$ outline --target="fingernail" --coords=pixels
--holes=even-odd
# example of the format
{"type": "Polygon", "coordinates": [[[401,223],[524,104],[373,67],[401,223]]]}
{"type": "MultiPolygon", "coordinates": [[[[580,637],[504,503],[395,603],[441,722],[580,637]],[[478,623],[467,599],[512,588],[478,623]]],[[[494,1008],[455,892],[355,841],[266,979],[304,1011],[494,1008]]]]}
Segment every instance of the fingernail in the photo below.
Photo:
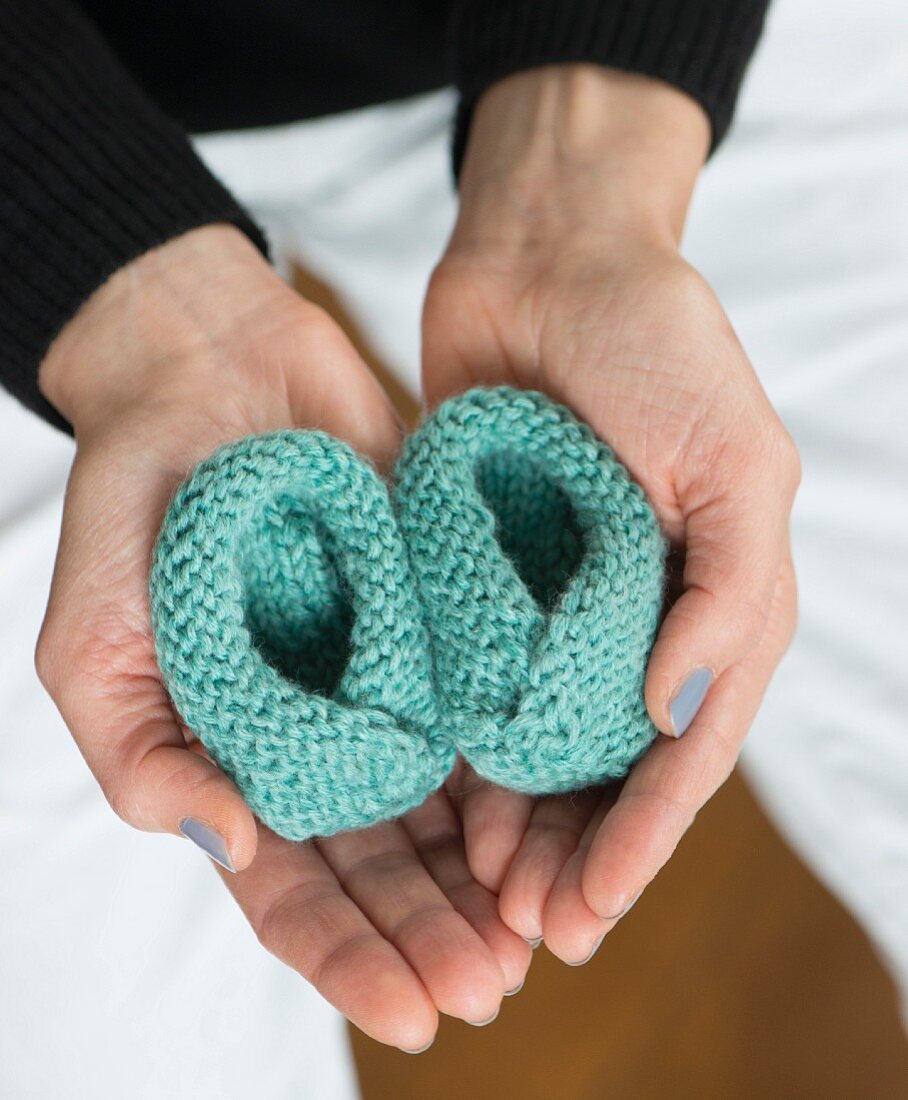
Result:
{"type": "Polygon", "coordinates": [[[613,915],[603,915],[602,919],[610,921],[617,921],[624,917],[633,907],[642,895],[643,891],[641,888],[624,907],[621,911],[613,915]]]}
{"type": "Polygon", "coordinates": [[[467,1021],[471,1026],[478,1027],[485,1027],[492,1023],[499,1016],[499,1009],[495,1009],[497,1010],[488,1018],[482,1021],[467,1021]]]}
{"type": "Polygon", "coordinates": [[[215,862],[232,873],[237,873],[229,854],[225,840],[216,832],[196,819],[192,818],[185,818],[179,822],[179,829],[183,836],[190,840],[215,862]]]}
{"type": "Polygon", "coordinates": [[[434,1038],[420,1048],[414,1049],[398,1048],[404,1053],[410,1055],[418,1055],[428,1050],[434,1044],[434,1038]]]}
{"type": "Polygon", "coordinates": [[[510,997],[515,995],[519,993],[522,989],[525,983],[525,978],[517,986],[512,989],[505,992],[504,996],[510,997]]]}
{"type": "Polygon", "coordinates": [[[531,949],[535,951],[539,947],[543,940],[542,936],[532,939],[526,939],[526,942],[530,945],[531,949]]]}
{"type": "Polygon", "coordinates": [[[591,960],[598,950],[602,943],[605,937],[605,933],[603,933],[594,944],[588,955],[581,960],[574,962],[568,962],[567,965],[574,967],[578,967],[584,965],[591,960]]]}
{"type": "Polygon", "coordinates": [[[675,694],[670,704],[669,710],[674,736],[679,737],[687,730],[698,712],[714,679],[712,672],[706,668],[698,668],[693,671],[675,694]]]}

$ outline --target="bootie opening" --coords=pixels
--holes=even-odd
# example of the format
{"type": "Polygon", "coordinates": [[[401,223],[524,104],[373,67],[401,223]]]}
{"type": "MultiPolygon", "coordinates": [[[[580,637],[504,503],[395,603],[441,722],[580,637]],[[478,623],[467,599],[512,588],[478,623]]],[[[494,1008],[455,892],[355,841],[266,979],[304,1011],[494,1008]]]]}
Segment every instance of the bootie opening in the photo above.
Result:
{"type": "Polygon", "coordinates": [[[260,655],[284,677],[296,681],[304,690],[329,698],[334,696],[350,657],[353,614],[349,590],[339,570],[328,533],[311,507],[296,498],[283,493],[265,502],[251,522],[242,541],[241,572],[244,584],[245,621],[260,655]]]}
{"type": "Polygon", "coordinates": [[[551,610],[577,570],[584,554],[584,539],[575,510],[569,497],[543,466],[519,451],[504,449],[485,455],[476,464],[477,488],[495,519],[499,544],[540,609],[546,613],[551,610]]]}

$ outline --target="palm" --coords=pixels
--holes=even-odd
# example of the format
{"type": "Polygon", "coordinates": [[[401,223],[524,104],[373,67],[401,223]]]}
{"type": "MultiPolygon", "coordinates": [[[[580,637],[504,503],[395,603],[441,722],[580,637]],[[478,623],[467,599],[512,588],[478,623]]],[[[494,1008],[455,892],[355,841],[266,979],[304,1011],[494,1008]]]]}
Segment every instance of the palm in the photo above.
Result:
{"type": "Polygon", "coordinates": [[[502,994],[521,985],[530,959],[529,947],[502,923],[494,895],[475,881],[467,866],[461,822],[445,792],[438,792],[401,820],[304,844],[286,842],[260,826],[258,855],[249,869],[235,876],[223,876],[265,946],[308,979],[354,1023],[376,1039],[415,1051],[434,1037],[438,1011],[478,1024],[496,1015],[502,994]]]}
{"type": "MultiPolygon", "coordinates": [[[[428,293],[423,319],[425,387],[430,403],[476,384],[511,383],[544,391],[573,408],[609,443],[647,491],[680,563],[690,549],[687,517],[712,503],[700,477],[731,437],[736,416],[771,410],[727,320],[709,289],[681,259],[646,254],[608,267],[600,264],[487,269],[473,258],[456,257],[440,264],[428,293]]],[[[467,777],[461,808],[470,866],[479,881],[500,895],[500,911],[508,926],[529,940],[544,935],[549,948],[567,962],[580,962],[663,864],[698,810],[729,773],[771,672],[791,637],[795,588],[789,559],[778,563],[771,609],[755,649],[724,672],[690,732],[680,742],[661,737],[625,783],[572,796],[534,799],[467,777]]],[[[665,728],[653,703],[658,686],[651,661],[646,698],[657,724],[665,728]]],[[[740,452],[759,462],[749,439],[740,452]]]]}
{"type": "Polygon", "coordinates": [[[439,1011],[479,1023],[495,1014],[503,993],[519,985],[529,962],[529,947],[498,918],[495,897],[474,880],[467,867],[460,819],[442,792],[402,820],[306,844],[289,843],[255,822],[235,787],[181,727],[160,681],[149,619],[148,566],[155,536],[173,489],[192,467],[222,442],[275,428],[317,426],[345,439],[386,468],[399,444],[399,427],[381,390],[336,326],[288,291],[277,286],[250,336],[256,354],[213,365],[220,389],[212,401],[210,367],[182,367],[176,393],[122,413],[111,427],[82,439],[71,476],[53,590],[40,648],[41,673],[113,805],[123,818],[142,828],[175,831],[182,816],[194,816],[222,834],[239,872],[223,877],[265,945],[301,974],[363,1030],[382,1041],[413,1050],[433,1039],[439,1011]]]}

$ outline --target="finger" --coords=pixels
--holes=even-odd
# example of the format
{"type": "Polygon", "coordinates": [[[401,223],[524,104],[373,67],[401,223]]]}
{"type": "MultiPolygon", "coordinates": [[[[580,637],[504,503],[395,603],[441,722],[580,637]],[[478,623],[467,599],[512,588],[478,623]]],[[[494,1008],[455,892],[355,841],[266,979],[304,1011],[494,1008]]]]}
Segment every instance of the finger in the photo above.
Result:
{"type": "Polygon", "coordinates": [[[498,898],[474,879],[466,859],[461,822],[444,790],[431,795],[424,804],[404,817],[402,823],[424,865],[456,911],[473,927],[495,956],[504,975],[506,994],[513,994],[521,987],[533,954],[526,942],[507,927],[499,915],[498,898]]]}
{"type": "Polygon", "coordinates": [[[608,814],[594,840],[583,873],[583,894],[592,911],[606,918],[622,912],[665,863],[701,807],[730,774],[772,674],[791,638],[795,619],[795,584],[789,558],[779,578],[765,637],[749,657],[728,669],[717,683],[687,734],[682,740],[659,739],[632,771],[613,810],[608,814]]]}
{"type": "Polygon", "coordinates": [[[171,487],[162,483],[153,461],[135,452],[125,456],[105,446],[80,446],[67,489],[60,543],[48,606],[35,654],[37,671],[113,809],[127,823],[144,830],[186,834],[229,870],[248,867],[256,851],[256,822],[235,785],[213,762],[187,750],[184,733],[162,684],[152,639],[147,576],[152,544],[171,487]]]}
{"type": "Polygon", "coordinates": [[[614,925],[615,920],[605,920],[592,910],[585,901],[582,890],[583,871],[590,848],[603,821],[618,797],[618,787],[608,787],[602,793],[601,801],[591,817],[575,850],[566,861],[550,891],[543,911],[542,922],[546,945],[550,952],[569,965],[578,966],[588,961],[595,953],[605,935],[614,925]]]}
{"type": "Polygon", "coordinates": [[[460,781],[460,796],[455,798],[462,818],[467,857],[470,869],[475,879],[493,893],[498,894],[530,819],[534,803],[533,797],[499,787],[481,778],[469,766],[464,766],[460,781]]]}
{"type": "Polygon", "coordinates": [[[181,728],[160,683],[151,641],[127,629],[120,631],[114,622],[92,641],[75,637],[69,642],[59,634],[52,614],[43,628],[36,657],[39,674],[114,811],[126,822],[142,830],[186,835],[229,870],[241,870],[249,865],[256,852],[256,821],[234,784],[211,760],[189,750],[181,728]]]}
{"type": "Polygon", "coordinates": [[[343,888],[382,935],[399,951],[420,978],[440,1012],[477,1024],[487,1022],[496,1015],[507,984],[495,956],[472,927],[454,908],[424,867],[406,833],[398,823],[390,822],[316,841],[321,853],[343,888]]]}
{"type": "Polygon", "coordinates": [[[600,792],[589,790],[571,794],[543,798],[537,802],[517,852],[509,868],[500,893],[499,906],[502,918],[509,927],[528,941],[536,941],[543,935],[542,914],[551,889],[566,861],[575,851],[585,828],[599,800],[600,792]]]}
{"type": "Polygon", "coordinates": [[[434,1039],[438,1021],[435,1007],[425,987],[403,956],[374,926],[341,887],[314,843],[296,844],[283,840],[262,826],[259,853],[252,868],[224,879],[265,948],[299,973],[356,1026],[377,1041],[412,1051],[422,1049],[434,1039]]]}
{"type": "MultiPolygon", "coordinates": [[[[421,320],[422,382],[426,401],[431,407],[456,392],[462,392],[476,385],[493,385],[513,383],[514,378],[506,346],[514,337],[513,326],[509,327],[506,340],[495,340],[502,317],[510,315],[512,302],[495,301],[494,288],[483,282],[475,270],[457,270],[448,263],[442,263],[433,272],[425,296],[421,320]],[[472,324],[455,323],[456,316],[480,319],[472,324]]],[[[527,350],[528,357],[535,358],[536,350],[530,345],[527,350]]]]}
{"type": "Polygon", "coordinates": [[[309,304],[313,320],[299,329],[295,359],[287,373],[291,407],[298,427],[321,429],[348,442],[361,454],[370,456],[384,472],[390,470],[399,449],[403,429],[400,419],[385,391],[336,322],[319,307],[309,304]],[[312,364],[318,364],[319,370],[312,370],[312,364]]]}
{"type": "Polygon", "coordinates": [[[686,486],[684,592],[664,620],[649,661],[645,689],[647,707],[656,726],[665,733],[680,737],[690,724],[712,684],[727,669],[748,656],[764,633],[781,564],[787,551],[789,515],[797,483],[796,466],[787,445],[769,445],[769,456],[748,456],[749,462],[736,470],[735,480],[718,491],[714,485],[686,486]]]}

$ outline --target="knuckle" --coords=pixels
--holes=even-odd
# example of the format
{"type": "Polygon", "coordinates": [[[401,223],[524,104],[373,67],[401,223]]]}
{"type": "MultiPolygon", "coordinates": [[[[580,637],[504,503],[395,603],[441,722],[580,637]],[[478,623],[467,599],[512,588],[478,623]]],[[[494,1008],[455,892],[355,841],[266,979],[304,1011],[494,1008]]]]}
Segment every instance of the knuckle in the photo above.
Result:
{"type": "Polygon", "coordinates": [[[39,681],[52,698],[57,698],[61,687],[60,633],[52,619],[48,617],[43,624],[38,637],[34,653],[34,665],[39,681]]]}
{"type": "Polygon", "coordinates": [[[793,569],[789,568],[783,572],[781,583],[780,608],[779,616],[781,624],[781,653],[786,652],[797,631],[799,623],[799,605],[797,584],[793,569]]]}
{"type": "Polygon", "coordinates": [[[791,454],[787,465],[788,473],[788,482],[792,497],[796,494],[802,482],[803,476],[803,469],[799,453],[793,442],[791,444],[791,454]]]}
{"type": "Polygon", "coordinates": [[[441,260],[434,268],[429,276],[426,298],[430,302],[440,297],[445,297],[451,293],[455,293],[464,285],[464,275],[456,266],[445,260],[441,260]]]}
{"type": "Polygon", "coordinates": [[[792,437],[780,420],[775,419],[764,435],[768,457],[768,472],[774,483],[783,486],[793,498],[801,480],[802,470],[799,451],[792,437]]]}
{"type": "Polygon", "coordinates": [[[802,477],[802,466],[799,451],[791,435],[781,424],[776,442],[776,450],[781,473],[787,487],[794,493],[800,485],[802,477]]]}
{"type": "Polygon", "coordinates": [[[315,302],[306,300],[301,305],[302,316],[305,324],[312,333],[319,334],[327,339],[337,331],[337,325],[334,319],[325,307],[315,302]]]}
{"type": "Polygon", "coordinates": [[[300,299],[286,315],[272,334],[272,348],[281,352],[280,361],[307,361],[315,357],[337,358],[350,352],[350,344],[338,324],[325,307],[308,300],[300,299]]]}
{"type": "Polygon", "coordinates": [[[135,802],[128,787],[124,784],[109,781],[101,785],[109,805],[117,817],[126,823],[135,826],[137,822],[135,802]]]}
{"type": "Polygon", "coordinates": [[[326,308],[319,304],[307,301],[302,304],[302,325],[299,332],[302,341],[311,352],[331,357],[350,355],[352,348],[350,341],[337,321],[326,308]]]}
{"type": "Polygon", "coordinates": [[[269,953],[278,957],[282,955],[284,936],[279,934],[280,926],[275,918],[274,910],[270,907],[252,926],[257,940],[261,947],[269,953]]]}
{"type": "Polygon", "coordinates": [[[488,311],[490,302],[497,300],[500,294],[500,287],[488,273],[478,270],[469,258],[452,259],[448,257],[439,262],[431,273],[424,298],[421,320],[424,336],[430,336],[436,325],[444,329],[450,320],[452,308],[460,312],[472,312],[479,311],[480,315],[488,311]]]}
{"type": "MultiPolygon", "coordinates": [[[[302,923],[297,916],[303,904],[302,896],[303,892],[298,886],[294,885],[271,901],[260,913],[249,919],[258,943],[269,953],[280,958],[286,957],[290,948],[290,938],[294,929],[302,923]]],[[[313,909],[317,909],[321,900],[317,896],[307,899],[313,909]]]]}

